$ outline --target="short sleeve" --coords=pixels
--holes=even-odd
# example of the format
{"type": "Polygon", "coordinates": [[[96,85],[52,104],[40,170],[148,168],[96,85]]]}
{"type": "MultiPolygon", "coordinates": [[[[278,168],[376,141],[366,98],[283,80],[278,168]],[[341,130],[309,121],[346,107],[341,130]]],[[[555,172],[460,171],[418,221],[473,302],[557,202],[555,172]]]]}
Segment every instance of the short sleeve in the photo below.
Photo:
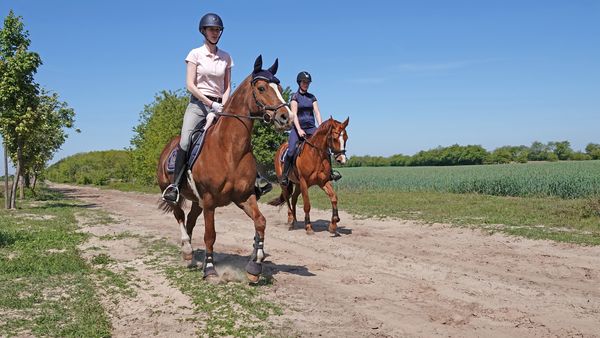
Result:
{"type": "Polygon", "coordinates": [[[298,101],[297,97],[297,93],[293,93],[291,99],[292,101],[296,101],[296,102],[298,101]]]}
{"type": "Polygon", "coordinates": [[[186,63],[189,62],[191,62],[197,65],[198,63],[198,58],[197,51],[194,49],[192,49],[188,54],[186,58],[185,59],[186,63]]]}
{"type": "Polygon", "coordinates": [[[312,103],[316,102],[317,100],[316,96],[315,95],[311,95],[311,99],[312,103]]]}

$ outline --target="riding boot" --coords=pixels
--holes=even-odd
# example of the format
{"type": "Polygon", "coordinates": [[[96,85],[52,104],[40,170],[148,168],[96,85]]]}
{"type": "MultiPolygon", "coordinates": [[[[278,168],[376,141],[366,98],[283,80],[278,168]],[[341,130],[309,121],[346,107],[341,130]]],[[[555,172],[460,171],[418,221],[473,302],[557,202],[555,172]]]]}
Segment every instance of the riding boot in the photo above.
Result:
{"type": "Polygon", "coordinates": [[[258,170],[257,169],[257,174],[255,182],[255,192],[257,199],[258,200],[261,196],[266,194],[271,191],[273,186],[272,185],[269,181],[260,174],[258,170]]]}
{"type": "Polygon", "coordinates": [[[282,171],[281,184],[281,185],[288,186],[289,184],[289,177],[288,179],[289,172],[291,168],[293,159],[291,156],[285,156],[284,162],[284,166],[282,171]]]}
{"type": "Polygon", "coordinates": [[[330,176],[330,181],[337,181],[342,178],[341,172],[340,174],[339,171],[333,169],[333,166],[331,156],[329,157],[330,169],[331,167],[330,176]]]}
{"type": "Polygon", "coordinates": [[[187,166],[185,162],[187,157],[187,152],[180,148],[179,148],[176,155],[174,175],[173,183],[168,186],[163,193],[162,198],[166,201],[170,203],[178,203],[179,199],[179,189],[181,180],[187,168],[187,166]]]}

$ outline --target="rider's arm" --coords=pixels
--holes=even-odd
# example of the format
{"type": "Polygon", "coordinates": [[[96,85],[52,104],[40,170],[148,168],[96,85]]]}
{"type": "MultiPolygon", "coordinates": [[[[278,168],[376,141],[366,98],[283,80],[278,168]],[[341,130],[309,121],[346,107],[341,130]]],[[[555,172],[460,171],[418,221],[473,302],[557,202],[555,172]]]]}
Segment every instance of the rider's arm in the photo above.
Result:
{"type": "Polygon", "coordinates": [[[322,120],[320,112],[317,101],[315,100],[313,103],[313,107],[315,115],[315,116],[317,123],[317,127],[322,124],[322,120]]]}
{"type": "Polygon", "coordinates": [[[230,96],[231,90],[231,67],[228,66],[225,71],[224,83],[225,91],[222,98],[223,99],[222,103],[224,106],[230,96]]]}
{"type": "Polygon", "coordinates": [[[187,65],[186,74],[186,87],[189,92],[206,105],[210,107],[212,103],[212,101],[202,94],[196,85],[196,70],[197,66],[194,62],[186,61],[187,65]]]}
{"type": "Polygon", "coordinates": [[[291,106],[290,106],[293,117],[293,123],[297,131],[299,132],[303,129],[300,126],[297,114],[298,109],[298,105],[297,101],[293,100],[291,102],[291,106]]]}

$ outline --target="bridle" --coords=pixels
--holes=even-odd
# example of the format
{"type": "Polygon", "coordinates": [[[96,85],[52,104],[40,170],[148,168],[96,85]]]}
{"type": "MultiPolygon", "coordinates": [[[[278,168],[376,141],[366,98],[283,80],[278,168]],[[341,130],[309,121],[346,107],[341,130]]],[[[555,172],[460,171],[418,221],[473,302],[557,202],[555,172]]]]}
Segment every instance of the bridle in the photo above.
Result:
{"type": "MultiPolygon", "coordinates": [[[[346,150],[345,149],[341,150],[334,150],[333,147],[333,133],[330,132],[327,139],[327,150],[329,150],[329,153],[325,153],[325,155],[332,154],[333,154],[334,158],[336,158],[341,155],[345,155],[346,154],[346,150]]],[[[306,138],[304,138],[304,142],[321,152],[323,152],[323,150],[319,148],[312,143],[306,138]]]]}
{"type": "Polygon", "coordinates": [[[283,107],[289,107],[289,103],[282,103],[278,105],[274,106],[267,105],[260,101],[256,96],[254,89],[254,85],[257,79],[261,79],[265,80],[269,83],[273,82],[265,78],[259,77],[254,79],[253,79],[251,84],[253,97],[256,105],[259,109],[258,113],[263,112],[265,113],[261,116],[253,116],[254,114],[250,110],[248,115],[240,115],[225,113],[223,112],[216,114],[220,116],[233,117],[239,119],[243,118],[253,120],[261,120],[267,123],[272,123],[272,117],[266,112],[275,112],[279,109],[283,107]]]}

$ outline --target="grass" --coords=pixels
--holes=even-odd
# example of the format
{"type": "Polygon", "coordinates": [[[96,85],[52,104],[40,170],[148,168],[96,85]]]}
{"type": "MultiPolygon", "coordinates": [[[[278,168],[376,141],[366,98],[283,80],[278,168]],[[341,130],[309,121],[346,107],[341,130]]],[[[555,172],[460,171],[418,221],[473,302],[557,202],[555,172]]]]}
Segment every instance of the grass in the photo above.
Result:
{"type": "Polygon", "coordinates": [[[21,203],[18,210],[0,210],[0,290],[0,336],[23,335],[46,336],[71,336],[104,337],[110,335],[110,323],[95,293],[92,268],[80,255],[78,245],[88,239],[86,235],[76,232],[77,224],[74,214],[80,206],[76,202],[60,200],[56,194],[44,190],[39,197],[47,202],[27,200],[21,203]]]}
{"type": "MultiPolygon", "coordinates": [[[[164,239],[158,239],[147,244],[149,259],[147,263],[163,271],[171,283],[178,288],[191,299],[202,328],[198,335],[203,336],[231,336],[240,337],[269,335],[273,328],[267,319],[271,316],[280,315],[284,312],[277,304],[263,300],[261,294],[261,287],[251,286],[244,283],[236,282],[214,284],[203,280],[200,271],[183,267],[176,261],[180,256],[179,248],[164,239]],[[172,257],[171,261],[164,257],[172,257]]],[[[269,287],[271,280],[262,279],[262,287],[269,287]]]]}

